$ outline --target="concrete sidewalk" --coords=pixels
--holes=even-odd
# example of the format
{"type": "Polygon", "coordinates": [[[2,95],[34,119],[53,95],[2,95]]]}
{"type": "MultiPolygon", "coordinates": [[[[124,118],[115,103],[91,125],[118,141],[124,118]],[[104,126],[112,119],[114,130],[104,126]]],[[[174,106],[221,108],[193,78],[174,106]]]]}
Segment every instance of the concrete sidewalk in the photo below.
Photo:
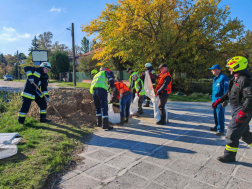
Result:
{"type": "MultiPolygon", "coordinates": [[[[238,151],[237,158],[238,162],[227,164],[221,163],[215,159],[223,153],[225,142],[225,137],[218,137],[208,129],[214,125],[211,103],[168,102],[169,116],[170,123],[165,126],[159,126],[155,124],[152,108],[144,109],[144,116],[137,119],[131,119],[129,124],[123,126],[116,126],[115,130],[109,131],[97,130],[92,137],[85,142],[85,151],[79,155],[85,158],[75,170],[68,173],[64,176],[58,186],[60,188],[72,189],[95,188],[118,189],[163,189],[167,188],[188,189],[209,189],[213,188],[238,189],[247,189],[252,188],[252,149],[242,142],[238,151]]],[[[230,119],[230,109],[226,108],[226,127],[230,119]]]]}

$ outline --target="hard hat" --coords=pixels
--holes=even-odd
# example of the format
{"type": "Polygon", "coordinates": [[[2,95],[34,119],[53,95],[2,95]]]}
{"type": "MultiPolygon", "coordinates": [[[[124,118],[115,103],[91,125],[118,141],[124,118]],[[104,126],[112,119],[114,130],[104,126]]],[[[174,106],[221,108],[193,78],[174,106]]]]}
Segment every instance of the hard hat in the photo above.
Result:
{"type": "Polygon", "coordinates": [[[132,77],[138,77],[138,75],[137,74],[133,74],[132,77]]]}
{"type": "Polygon", "coordinates": [[[91,72],[91,75],[96,74],[99,72],[95,69],[94,68],[91,72]]]}
{"type": "Polygon", "coordinates": [[[129,67],[126,71],[128,72],[133,69],[129,67]]]}
{"type": "Polygon", "coordinates": [[[45,62],[41,63],[40,67],[49,69],[50,71],[51,67],[51,64],[48,62],[45,62]]]}
{"type": "Polygon", "coordinates": [[[146,63],[145,66],[147,68],[152,66],[152,64],[150,63],[146,63]]]}
{"type": "Polygon", "coordinates": [[[233,70],[233,72],[241,71],[242,70],[246,69],[248,64],[248,60],[245,58],[241,56],[236,56],[234,57],[228,61],[227,66],[233,70]]]}

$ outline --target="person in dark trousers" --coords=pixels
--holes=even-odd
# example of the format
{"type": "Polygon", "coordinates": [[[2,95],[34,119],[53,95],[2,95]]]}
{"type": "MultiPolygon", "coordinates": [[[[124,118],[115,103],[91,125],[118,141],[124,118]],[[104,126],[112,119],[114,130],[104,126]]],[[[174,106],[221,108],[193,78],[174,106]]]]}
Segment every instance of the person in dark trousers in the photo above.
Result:
{"type": "Polygon", "coordinates": [[[139,98],[138,103],[138,108],[137,115],[142,114],[143,114],[142,106],[143,100],[144,102],[144,98],[145,92],[143,82],[138,76],[137,74],[134,74],[132,77],[135,82],[135,87],[136,93],[139,98]]]}
{"type": "Polygon", "coordinates": [[[140,77],[140,78],[143,82],[144,84],[145,76],[145,72],[143,71],[141,76],[140,77]]]}
{"type": "MultiPolygon", "coordinates": [[[[151,63],[146,63],[145,65],[145,69],[148,71],[150,72],[148,73],[155,74],[155,72],[153,68],[151,63]]],[[[149,107],[150,103],[150,98],[146,96],[146,105],[145,103],[144,107],[149,107]]],[[[151,77],[151,81],[154,89],[156,86],[156,79],[152,78],[151,77]]]]}
{"type": "Polygon", "coordinates": [[[113,79],[108,71],[105,71],[105,68],[101,67],[99,72],[95,75],[92,81],[90,89],[90,92],[93,96],[95,107],[96,114],[97,118],[97,126],[107,130],[111,130],[114,128],[110,126],[109,127],[108,118],[108,109],[107,92],[110,86],[113,92],[115,86],[114,85],[114,79],[113,79]]]}
{"type": "Polygon", "coordinates": [[[132,102],[135,96],[136,91],[135,88],[135,82],[132,77],[134,74],[137,74],[138,76],[137,72],[133,71],[132,68],[128,68],[127,71],[127,72],[130,76],[129,79],[130,85],[129,89],[131,89],[133,94],[133,97],[132,102]]]}
{"type": "Polygon", "coordinates": [[[130,111],[130,106],[132,99],[132,94],[131,90],[127,87],[127,85],[122,82],[118,81],[120,80],[116,78],[115,81],[115,86],[116,90],[114,90],[113,94],[112,92],[111,101],[109,102],[114,103],[112,102],[117,102],[117,100],[119,100],[120,106],[120,116],[121,118],[120,125],[124,125],[124,123],[128,123],[129,119],[130,111]],[[124,119],[125,115],[125,111],[126,113],[126,119],[124,119]]]}
{"type": "Polygon", "coordinates": [[[172,78],[170,74],[167,69],[168,69],[166,64],[161,64],[159,67],[161,73],[158,76],[154,74],[150,73],[150,77],[156,79],[158,79],[158,82],[156,88],[155,87],[156,96],[159,96],[159,102],[158,107],[160,111],[161,116],[161,120],[155,124],[161,125],[165,125],[167,120],[168,123],[168,118],[166,118],[166,115],[165,106],[168,100],[169,94],[171,93],[172,89],[172,78]]]}
{"type": "Polygon", "coordinates": [[[246,143],[252,147],[252,134],[250,131],[249,123],[251,119],[252,115],[252,75],[247,68],[248,64],[248,60],[241,56],[236,56],[229,60],[227,64],[229,68],[230,74],[234,76],[230,81],[228,90],[225,95],[224,95],[213,103],[211,107],[215,108],[221,103],[228,99],[231,107],[232,120],[231,118],[227,131],[226,138],[226,146],[224,151],[224,155],[218,158],[218,160],[224,163],[236,161],[236,155],[238,150],[239,144],[239,140],[242,139],[246,143]]]}
{"type": "MultiPolygon", "coordinates": [[[[212,90],[212,102],[214,102],[225,94],[228,89],[229,84],[229,80],[228,77],[221,72],[221,68],[220,65],[216,64],[209,68],[215,77],[214,78],[212,90]]],[[[213,109],[214,113],[215,127],[209,129],[212,131],[216,132],[217,137],[218,136],[220,136],[224,135],[224,131],[225,125],[224,127],[225,118],[224,113],[225,115],[225,106],[224,108],[222,104],[220,104],[217,106],[218,107],[213,109]]]]}
{"type": "Polygon", "coordinates": [[[49,95],[47,90],[48,82],[48,77],[47,73],[51,68],[51,64],[48,62],[43,62],[40,66],[39,68],[27,66],[23,68],[27,76],[27,79],[24,87],[24,91],[22,93],[22,105],[19,111],[18,118],[18,120],[20,124],[24,124],[27,112],[28,112],[32,101],[33,99],[37,103],[40,109],[40,122],[44,123],[48,123],[52,121],[48,119],[46,119],[46,114],[47,104],[45,100],[49,101],[49,95]],[[41,90],[47,98],[47,99],[44,98],[42,94],[38,91],[34,84],[35,84],[42,89],[41,90]]]}

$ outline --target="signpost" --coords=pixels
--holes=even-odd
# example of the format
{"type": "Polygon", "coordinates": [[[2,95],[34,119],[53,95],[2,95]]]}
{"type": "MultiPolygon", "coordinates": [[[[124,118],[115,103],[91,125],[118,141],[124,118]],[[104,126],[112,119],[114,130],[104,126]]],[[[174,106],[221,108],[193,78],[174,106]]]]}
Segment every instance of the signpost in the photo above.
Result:
{"type": "Polygon", "coordinates": [[[38,65],[38,66],[43,62],[48,62],[48,52],[45,50],[34,50],[30,53],[32,53],[32,60],[34,63],[34,65],[38,65]]]}

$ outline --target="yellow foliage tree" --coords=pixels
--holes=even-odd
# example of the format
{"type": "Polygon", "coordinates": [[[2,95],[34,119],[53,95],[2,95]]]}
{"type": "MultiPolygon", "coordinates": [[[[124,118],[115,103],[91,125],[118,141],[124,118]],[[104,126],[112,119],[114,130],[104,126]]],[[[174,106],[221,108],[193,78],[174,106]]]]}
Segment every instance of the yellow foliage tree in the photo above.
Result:
{"type": "Polygon", "coordinates": [[[82,26],[83,31],[90,35],[98,32],[97,41],[100,42],[96,45],[104,50],[96,51],[93,58],[98,59],[102,64],[114,58],[118,58],[123,62],[129,61],[134,62],[136,67],[142,67],[147,62],[152,62],[155,68],[162,63],[167,63],[169,67],[170,71],[185,72],[193,75],[197,74],[198,69],[204,70],[211,64],[213,64],[216,55],[221,56],[220,49],[223,43],[227,43],[232,41],[243,34],[244,27],[238,19],[229,19],[229,7],[222,8],[218,7],[220,0],[196,0],[194,1],[184,0],[118,0],[117,3],[107,4],[106,8],[97,19],[93,20],[88,24],[82,26]]]}

